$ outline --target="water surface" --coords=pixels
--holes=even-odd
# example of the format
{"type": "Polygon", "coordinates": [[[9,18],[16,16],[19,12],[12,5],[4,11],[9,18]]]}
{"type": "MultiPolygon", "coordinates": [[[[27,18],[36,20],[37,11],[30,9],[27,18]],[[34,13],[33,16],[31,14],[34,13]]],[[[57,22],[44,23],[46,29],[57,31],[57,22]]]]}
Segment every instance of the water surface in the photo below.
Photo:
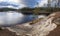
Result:
{"type": "Polygon", "coordinates": [[[15,12],[0,12],[0,26],[8,26],[18,24],[22,24],[28,22],[29,22],[36,19],[36,17],[32,15],[25,15],[21,13],[15,12]]]}

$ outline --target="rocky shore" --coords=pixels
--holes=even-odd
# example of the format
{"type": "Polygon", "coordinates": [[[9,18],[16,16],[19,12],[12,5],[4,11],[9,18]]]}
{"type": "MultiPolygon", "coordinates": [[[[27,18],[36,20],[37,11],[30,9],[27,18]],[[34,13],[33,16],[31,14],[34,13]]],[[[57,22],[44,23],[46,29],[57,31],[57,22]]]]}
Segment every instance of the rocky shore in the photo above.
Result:
{"type": "Polygon", "coordinates": [[[0,36],[6,36],[4,35],[8,36],[11,35],[12,36],[19,36],[17,35],[22,36],[60,36],[60,18],[59,20],[60,16],[60,12],[55,12],[57,13],[52,13],[52,14],[46,17],[40,21],[36,23],[31,25],[30,23],[26,23],[26,24],[19,25],[8,27],[2,27],[5,29],[1,30],[0,34],[1,32],[0,36]],[[5,35],[1,34],[4,33],[5,33],[5,35]],[[7,30],[6,31],[6,29],[7,29],[7,30]],[[8,35],[8,34],[9,34],[9,35],[8,35]]]}

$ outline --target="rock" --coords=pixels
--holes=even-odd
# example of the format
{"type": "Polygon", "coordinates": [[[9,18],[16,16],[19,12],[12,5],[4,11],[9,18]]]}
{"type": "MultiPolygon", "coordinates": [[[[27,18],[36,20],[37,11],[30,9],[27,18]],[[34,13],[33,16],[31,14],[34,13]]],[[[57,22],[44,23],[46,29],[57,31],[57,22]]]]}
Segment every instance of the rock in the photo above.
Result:
{"type": "Polygon", "coordinates": [[[58,12],[51,14],[49,17],[49,18],[54,17],[52,21],[53,24],[54,22],[57,26],[55,29],[50,32],[47,36],[60,36],[60,12],[58,12]]]}
{"type": "Polygon", "coordinates": [[[55,12],[57,13],[53,13],[47,17],[49,18],[53,17],[52,23],[54,23],[58,25],[60,25],[60,12],[55,12]]]}
{"type": "Polygon", "coordinates": [[[34,24],[30,25],[29,23],[24,23],[26,24],[19,25],[8,27],[6,27],[9,31],[14,32],[18,35],[23,36],[46,36],[52,31],[56,28],[57,28],[59,21],[60,20],[58,20],[60,16],[59,17],[60,12],[55,12],[57,13],[54,13],[50,15],[42,20],[34,24]],[[54,22],[57,21],[56,23],[54,22]],[[57,18],[57,19],[56,20],[56,18],[57,18]],[[57,24],[57,22],[58,22],[58,23],[57,24]]]}

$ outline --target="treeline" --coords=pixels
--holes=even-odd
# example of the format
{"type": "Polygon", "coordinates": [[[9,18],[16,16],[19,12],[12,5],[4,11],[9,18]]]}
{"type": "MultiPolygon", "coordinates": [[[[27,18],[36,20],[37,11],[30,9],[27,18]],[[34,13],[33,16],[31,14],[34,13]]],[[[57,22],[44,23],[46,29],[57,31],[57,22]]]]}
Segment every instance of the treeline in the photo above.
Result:
{"type": "Polygon", "coordinates": [[[30,8],[24,7],[26,8],[18,9],[18,11],[26,12],[24,11],[32,11],[36,9],[40,10],[41,13],[41,11],[50,12],[55,12],[60,11],[60,8],[55,8],[51,7],[47,8],[49,7],[44,7],[34,8],[30,8]]]}
{"type": "Polygon", "coordinates": [[[45,8],[44,11],[51,12],[56,12],[60,11],[60,8],[56,8],[50,7],[49,8],[45,8]]]}
{"type": "Polygon", "coordinates": [[[0,12],[9,11],[17,11],[17,9],[11,8],[0,8],[0,12]]]}
{"type": "Polygon", "coordinates": [[[49,7],[42,7],[36,8],[38,7],[33,8],[25,7],[20,9],[8,8],[0,8],[0,12],[3,11],[13,11],[24,12],[33,12],[33,10],[37,10],[38,11],[39,9],[39,12],[43,12],[41,11],[48,12],[55,12],[60,11],[60,8],[55,8],[51,7],[47,8],[49,7]]]}

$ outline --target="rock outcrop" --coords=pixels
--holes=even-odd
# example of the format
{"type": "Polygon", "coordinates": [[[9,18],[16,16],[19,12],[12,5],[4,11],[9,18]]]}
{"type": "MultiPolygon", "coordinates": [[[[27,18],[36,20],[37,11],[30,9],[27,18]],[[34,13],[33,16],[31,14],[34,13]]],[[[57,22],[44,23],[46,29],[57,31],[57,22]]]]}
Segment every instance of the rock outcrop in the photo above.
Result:
{"type": "Polygon", "coordinates": [[[26,24],[19,25],[8,27],[5,28],[11,31],[14,32],[18,35],[23,36],[46,36],[52,31],[56,28],[58,28],[56,27],[60,25],[60,12],[55,12],[57,13],[54,13],[50,15],[47,17],[46,17],[40,21],[34,24],[30,25],[30,23],[26,23],[26,24]]]}

